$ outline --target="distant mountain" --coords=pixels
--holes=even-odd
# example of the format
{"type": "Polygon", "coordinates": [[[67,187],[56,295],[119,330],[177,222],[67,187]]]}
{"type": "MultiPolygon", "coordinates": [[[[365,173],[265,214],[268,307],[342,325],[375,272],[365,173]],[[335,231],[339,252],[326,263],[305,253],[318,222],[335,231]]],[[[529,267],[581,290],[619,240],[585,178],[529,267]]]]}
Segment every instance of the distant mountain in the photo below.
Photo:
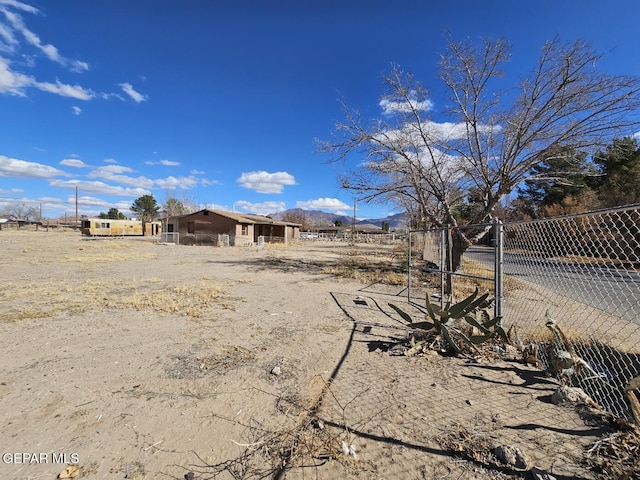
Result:
{"type": "Polygon", "coordinates": [[[356,222],[358,224],[372,224],[380,227],[381,229],[383,222],[384,222],[389,224],[390,228],[406,228],[408,224],[408,215],[405,213],[399,213],[384,218],[376,219],[369,219],[356,222]]]}
{"type": "MultiPolygon", "coordinates": [[[[334,225],[336,221],[340,220],[343,226],[348,226],[353,224],[353,216],[338,215],[317,210],[290,209],[280,212],[267,215],[275,220],[282,220],[285,218],[297,218],[301,224],[303,219],[311,219],[316,227],[330,226],[334,225]]],[[[388,223],[391,229],[400,228],[406,228],[408,221],[408,216],[404,213],[400,213],[385,218],[357,220],[355,225],[374,225],[381,228],[384,221],[388,223]]]]}
{"type": "Polygon", "coordinates": [[[267,215],[275,220],[282,220],[287,218],[301,224],[304,219],[312,220],[315,225],[319,227],[334,225],[337,220],[342,220],[343,225],[352,224],[352,217],[343,216],[316,210],[305,210],[297,208],[295,209],[291,209],[267,215]]]}

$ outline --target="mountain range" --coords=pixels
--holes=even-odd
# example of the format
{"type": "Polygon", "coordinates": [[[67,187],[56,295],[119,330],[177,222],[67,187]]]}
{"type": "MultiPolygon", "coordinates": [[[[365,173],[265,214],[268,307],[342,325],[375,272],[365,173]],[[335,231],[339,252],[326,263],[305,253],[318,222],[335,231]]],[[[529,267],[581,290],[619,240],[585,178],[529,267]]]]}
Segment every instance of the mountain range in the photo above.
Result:
{"type": "MultiPolygon", "coordinates": [[[[348,226],[353,224],[353,216],[340,215],[317,210],[290,209],[280,212],[267,215],[275,220],[280,220],[287,219],[302,223],[302,219],[309,220],[314,226],[319,227],[335,225],[336,221],[341,221],[343,226],[348,226]]],[[[406,228],[408,221],[408,217],[406,213],[400,213],[383,218],[356,220],[356,225],[361,226],[374,226],[382,228],[383,223],[387,223],[391,229],[406,228]]]]}

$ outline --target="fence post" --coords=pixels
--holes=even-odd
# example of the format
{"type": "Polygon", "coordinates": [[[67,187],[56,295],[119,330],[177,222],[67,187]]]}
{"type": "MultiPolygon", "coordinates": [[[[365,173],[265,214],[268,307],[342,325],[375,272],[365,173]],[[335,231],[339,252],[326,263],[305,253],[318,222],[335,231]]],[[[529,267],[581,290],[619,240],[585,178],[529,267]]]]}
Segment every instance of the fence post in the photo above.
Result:
{"type": "Polygon", "coordinates": [[[408,303],[411,303],[411,293],[412,283],[411,279],[412,275],[412,233],[409,228],[408,235],[408,270],[407,293],[407,299],[408,303]]]}
{"type": "Polygon", "coordinates": [[[494,266],[494,286],[495,296],[494,313],[495,317],[501,317],[503,310],[503,244],[503,236],[504,228],[502,222],[498,219],[494,219],[494,239],[495,243],[494,266]]]}
{"type": "Polygon", "coordinates": [[[446,253],[445,249],[447,248],[447,236],[448,226],[445,228],[441,228],[440,233],[440,266],[439,264],[440,272],[440,303],[441,308],[444,308],[445,302],[445,281],[446,261],[446,253]]]}

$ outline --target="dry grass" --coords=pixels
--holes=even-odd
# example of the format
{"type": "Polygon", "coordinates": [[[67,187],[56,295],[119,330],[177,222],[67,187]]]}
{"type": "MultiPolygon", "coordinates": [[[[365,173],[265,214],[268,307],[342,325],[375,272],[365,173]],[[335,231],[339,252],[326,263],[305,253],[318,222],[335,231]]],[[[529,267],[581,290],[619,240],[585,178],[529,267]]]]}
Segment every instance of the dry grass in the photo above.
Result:
{"type": "MultiPolygon", "coordinates": [[[[464,298],[470,295],[477,287],[480,292],[492,292],[494,288],[493,280],[479,279],[459,276],[455,276],[453,281],[454,293],[457,298],[464,298]]],[[[461,271],[467,275],[471,275],[480,277],[491,278],[494,276],[494,269],[482,263],[462,257],[461,271]]],[[[522,281],[516,278],[505,275],[503,287],[504,293],[513,292],[520,289],[526,288],[526,284],[522,281]]]]}
{"type": "Polygon", "coordinates": [[[158,257],[155,253],[141,253],[135,248],[136,244],[133,242],[127,242],[123,240],[108,239],[110,240],[96,240],[88,242],[79,249],[77,254],[63,256],[60,260],[63,262],[84,264],[89,263],[93,264],[99,263],[126,262],[148,260],[146,259],[158,257]]]}
{"type": "Polygon", "coordinates": [[[365,245],[353,246],[346,250],[340,252],[343,258],[338,262],[322,267],[322,273],[355,280],[362,283],[368,284],[405,285],[407,281],[406,262],[406,249],[402,249],[404,245],[381,245],[371,246],[365,245]]]}
{"type": "Polygon", "coordinates": [[[587,453],[587,462],[591,469],[599,474],[599,478],[615,480],[626,479],[632,480],[640,477],[640,431],[636,429],[628,431],[616,432],[599,440],[595,444],[587,453]]]}
{"type": "Polygon", "coordinates": [[[50,233],[23,230],[12,232],[3,232],[3,244],[10,254],[5,256],[2,263],[13,264],[44,265],[55,263],[72,263],[85,264],[139,261],[153,258],[155,254],[148,253],[140,254],[138,248],[139,242],[132,239],[116,239],[112,238],[98,239],[82,239],[69,232],[54,232],[50,233]],[[66,249],[62,252],[56,249],[43,248],[43,241],[46,245],[47,238],[59,237],[72,238],[77,247],[70,251],[66,249]]]}
{"type": "Polygon", "coordinates": [[[390,285],[402,285],[406,284],[407,274],[402,272],[393,271],[389,271],[382,267],[374,267],[354,262],[349,264],[326,267],[323,269],[323,273],[351,279],[362,283],[369,284],[380,283],[390,285]]]}
{"type": "Polygon", "coordinates": [[[0,321],[14,322],[30,318],[45,318],[65,314],[73,315],[90,311],[95,308],[125,309],[149,309],[165,313],[179,313],[195,318],[202,317],[215,306],[233,310],[233,299],[227,295],[223,286],[203,281],[196,283],[168,285],[166,281],[155,278],[145,279],[98,279],[82,281],[56,282],[41,282],[30,285],[22,283],[6,283],[0,294],[0,300],[5,306],[0,312],[0,321]]]}
{"type": "Polygon", "coordinates": [[[289,471],[299,469],[315,469],[329,462],[335,462],[340,464],[344,478],[354,478],[362,473],[363,462],[359,459],[354,445],[355,437],[351,430],[360,430],[371,418],[366,419],[351,426],[347,425],[346,414],[350,401],[345,405],[339,405],[343,412],[341,425],[327,425],[318,416],[318,410],[326,397],[330,396],[339,404],[331,388],[331,384],[320,377],[315,377],[313,381],[321,390],[317,398],[302,398],[298,395],[274,395],[276,410],[284,416],[280,418],[280,425],[275,429],[269,428],[252,419],[245,425],[236,419],[222,418],[227,421],[239,424],[245,428],[246,435],[242,442],[231,441],[242,449],[240,454],[234,458],[215,464],[204,462],[200,465],[195,465],[193,471],[202,479],[214,479],[225,473],[235,479],[248,478],[284,478],[289,471]]]}

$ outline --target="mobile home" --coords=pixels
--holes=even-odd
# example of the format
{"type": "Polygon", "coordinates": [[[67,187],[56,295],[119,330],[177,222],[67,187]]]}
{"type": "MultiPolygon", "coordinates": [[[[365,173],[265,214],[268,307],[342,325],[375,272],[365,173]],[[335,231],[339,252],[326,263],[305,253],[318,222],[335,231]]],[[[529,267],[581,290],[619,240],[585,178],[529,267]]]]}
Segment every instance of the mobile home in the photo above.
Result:
{"type": "Polygon", "coordinates": [[[81,221],[81,234],[88,236],[139,236],[148,235],[152,236],[160,234],[160,222],[147,222],[144,226],[144,231],[142,221],[130,220],[100,219],[99,218],[88,218],[81,221]]]}

